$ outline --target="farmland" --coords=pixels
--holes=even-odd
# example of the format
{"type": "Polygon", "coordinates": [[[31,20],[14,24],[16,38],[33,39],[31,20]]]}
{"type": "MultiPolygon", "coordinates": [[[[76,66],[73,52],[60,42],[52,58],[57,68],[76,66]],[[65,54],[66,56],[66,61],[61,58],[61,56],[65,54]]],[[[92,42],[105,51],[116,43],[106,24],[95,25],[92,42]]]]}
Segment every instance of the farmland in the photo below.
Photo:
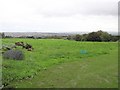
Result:
{"type": "Polygon", "coordinates": [[[2,39],[3,46],[4,45],[13,45],[15,42],[20,41],[26,42],[31,44],[34,48],[34,50],[32,51],[26,51],[26,50],[19,47],[17,48],[23,51],[25,55],[25,59],[20,61],[15,60],[3,59],[2,65],[3,67],[3,83],[5,86],[20,87],[26,87],[24,88],[31,87],[38,87],[36,88],[45,87],[43,88],[50,87],[73,87],[77,87],[81,88],[86,87],[84,88],[91,87],[96,87],[100,88],[101,87],[105,88],[108,87],[113,88],[118,87],[118,43],[116,42],[83,42],[71,41],[59,39],[24,39],[13,38],[9,39],[2,39]],[[86,53],[80,53],[81,49],[86,51],[86,53]]]}

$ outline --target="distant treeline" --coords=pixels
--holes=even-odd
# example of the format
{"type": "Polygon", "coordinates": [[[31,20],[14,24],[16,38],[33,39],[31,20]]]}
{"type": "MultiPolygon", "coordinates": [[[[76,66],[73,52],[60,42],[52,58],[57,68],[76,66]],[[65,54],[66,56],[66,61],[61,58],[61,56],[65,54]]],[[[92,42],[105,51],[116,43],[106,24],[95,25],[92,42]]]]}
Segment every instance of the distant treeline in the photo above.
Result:
{"type": "Polygon", "coordinates": [[[23,36],[17,37],[7,36],[3,33],[0,33],[0,37],[5,38],[25,38],[40,39],[64,39],[68,40],[83,41],[94,41],[103,42],[116,41],[120,41],[120,36],[118,35],[114,36],[116,35],[112,35],[108,33],[101,30],[100,30],[96,32],[91,32],[87,34],[81,34],[83,35],[79,34],[73,34],[66,36],[59,36],[55,35],[49,36],[39,36],[41,37],[37,36],[38,37],[34,36],[23,36]]]}
{"type": "Polygon", "coordinates": [[[71,36],[71,35],[67,37],[68,40],[72,40],[81,41],[94,41],[103,42],[116,41],[120,41],[120,36],[118,35],[115,36],[110,34],[106,32],[104,32],[100,30],[96,32],[91,32],[87,34],[83,34],[81,35],[79,34],[71,36]]]}

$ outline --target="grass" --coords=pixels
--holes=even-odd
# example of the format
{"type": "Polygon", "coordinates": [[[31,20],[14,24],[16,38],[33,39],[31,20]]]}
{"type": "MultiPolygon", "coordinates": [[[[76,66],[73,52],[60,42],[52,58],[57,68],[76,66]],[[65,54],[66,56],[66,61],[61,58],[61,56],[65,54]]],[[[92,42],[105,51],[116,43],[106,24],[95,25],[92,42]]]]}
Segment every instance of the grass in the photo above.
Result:
{"type": "Polygon", "coordinates": [[[26,50],[23,50],[23,51],[25,55],[25,60],[21,61],[9,60],[3,60],[3,84],[8,86],[11,85],[15,87],[29,87],[28,80],[31,79],[31,87],[118,87],[117,84],[118,80],[117,76],[118,70],[118,60],[117,56],[118,52],[118,46],[117,42],[81,42],[71,41],[59,39],[16,39],[12,38],[14,39],[3,39],[3,44],[8,45],[13,45],[16,41],[20,41],[27,42],[33,46],[35,48],[34,51],[30,52],[26,50]],[[81,55],[80,50],[86,50],[87,52],[86,54],[82,54],[81,55]],[[59,71],[58,67],[64,68],[59,71]],[[40,84],[35,84],[37,83],[42,83],[40,84]],[[58,81],[58,84],[55,83],[58,81]],[[56,78],[59,77],[61,78],[56,78]]]}
{"type": "Polygon", "coordinates": [[[76,61],[64,63],[60,65],[55,65],[50,67],[46,70],[40,72],[35,78],[27,80],[24,80],[20,82],[16,82],[12,84],[14,87],[21,88],[40,88],[87,88],[85,87],[92,88],[105,88],[103,87],[110,88],[114,88],[118,87],[118,83],[117,76],[118,78],[117,68],[116,70],[114,69],[118,67],[117,64],[117,59],[116,55],[117,54],[107,54],[109,55],[104,55],[96,57],[91,57],[84,59],[83,59],[80,61],[76,61]],[[113,59],[116,59],[116,60],[113,61],[113,59]],[[107,60],[105,59],[108,58],[107,60]],[[101,59],[98,59],[99,58],[101,59]]]}

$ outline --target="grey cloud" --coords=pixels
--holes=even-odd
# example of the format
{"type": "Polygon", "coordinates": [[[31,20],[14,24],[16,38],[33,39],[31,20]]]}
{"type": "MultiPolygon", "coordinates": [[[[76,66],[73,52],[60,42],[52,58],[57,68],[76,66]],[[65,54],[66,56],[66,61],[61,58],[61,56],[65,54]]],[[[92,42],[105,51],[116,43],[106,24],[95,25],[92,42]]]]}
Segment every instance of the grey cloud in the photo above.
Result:
{"type": "Polygon", "coordinates": [[[73,5],[67,5],[69,6],[65,5],[67,6],[63,5],[62,7],[62,5],[59,7],[57,7],[53,5],[52,7],[48,7],[44,9],[44,8],[39,10],[38,8],[37,12],[38,14],[42,14],[43,16],[54,17],[65,17],[72,16],[77,14],[84,15],[116,15],[118,14],[117,10],[118,12],[118,3],[116,2],[87,2],[89,3],[85,2],[86,3],[78,2],[80,3],[75,2],[77,3],[73,3],[73,5]]]}

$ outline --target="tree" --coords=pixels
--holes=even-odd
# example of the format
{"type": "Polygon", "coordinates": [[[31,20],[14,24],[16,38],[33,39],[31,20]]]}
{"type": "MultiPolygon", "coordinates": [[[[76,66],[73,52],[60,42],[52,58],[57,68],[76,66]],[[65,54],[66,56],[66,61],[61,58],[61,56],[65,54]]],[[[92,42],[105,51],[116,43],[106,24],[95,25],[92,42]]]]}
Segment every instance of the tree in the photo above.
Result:
{"type": "Polygon", "coordinates": [[[101,41],[100,35],[97,33],[95,32],[91,32],[93,33],[89,33],[87,37],[87,41],[101,41]]]}
{"type": "Polygon", "coordinates": [[[87,34],[79,35],[79,34],[71,36],[71,35],[67,37],[68,40],[72,40],[81,41],[97,41],[101,42],[102,41],[106,42],[111,41],[120,41],[120,36],[118,35],[119,36],[114,36],[108,33],[101,30],[100,30],[96,32],[92,32],[87,34]]]}
{"type": "Polygon", "coordinates": [[[104,31],[100,30],[96,32],[100,37],[102,41],[110,41],[111,39],[111,34],[110,34],[106,32],[102,32],[104,31]]]}
{"type": "Polygon", "coordinates": [[[82,40],[80,41],[87,41],[87,38],[88,34],[83,34],[82,36],[82,40]]]}
{"type": "Polygon", "coordinates": [[[77,41],[81,41],[82,40],[82,36],[78,34],[74,36],[76,37],[74,39],[77,41]]]}
{"type": "Polygon", "coordinates": [[[66,37],[68,38],[66,39],[71,40],[71,36],[70,35],[66,37]]]}
{"type": "Polygon", "coordinates": [[[118,41],[120,38],[119,36],[111,36],[111,41],[118,41]]]}
{"type": "Polygon", "coordinates": [[[106,32],[103,32],[100,36],[102,41],[106,41],[104,42],[109,41],[111,40],[111,35],[106,32]]]}
{"type": "Polygon", "coordinates": [[[5,38],[5,34],[3,32],[2,34],[2,38],[5,38]]]}
{"type": "Polygon", "coordinates": [[[76,40],[74,38],[76,37],[74,35],[70,35],[66,37],[68,38],[66,39],[71,40],[76,40]]]}
{"type": "Polygon", "coordinates": [[[2,37],[2,33],[0,33],[0,39],[2,37]]]}

